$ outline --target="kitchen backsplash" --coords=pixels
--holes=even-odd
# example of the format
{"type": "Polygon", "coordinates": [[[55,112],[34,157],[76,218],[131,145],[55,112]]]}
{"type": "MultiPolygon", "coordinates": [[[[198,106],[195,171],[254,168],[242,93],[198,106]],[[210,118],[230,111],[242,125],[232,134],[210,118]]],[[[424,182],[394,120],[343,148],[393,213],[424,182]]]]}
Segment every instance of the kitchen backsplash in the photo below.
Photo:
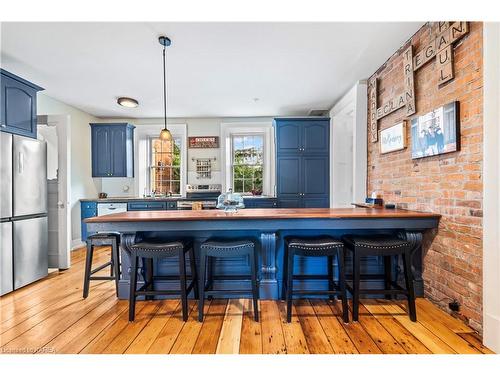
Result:
{"type": "MultiPolygon", "coordinates": [[[[133,197],[142,196],[143,192],[136,192],[135,179],[133,178],[101,178],[101,192],[107,193],[108,197],[133,197]]],[[[200,184],[221,184],[221,171],[213,171],[210,179],[201,178],[197,178],[197,173],[194,171],[188,171],[187,176],[187,184],[197,185],[200,184]]]]}

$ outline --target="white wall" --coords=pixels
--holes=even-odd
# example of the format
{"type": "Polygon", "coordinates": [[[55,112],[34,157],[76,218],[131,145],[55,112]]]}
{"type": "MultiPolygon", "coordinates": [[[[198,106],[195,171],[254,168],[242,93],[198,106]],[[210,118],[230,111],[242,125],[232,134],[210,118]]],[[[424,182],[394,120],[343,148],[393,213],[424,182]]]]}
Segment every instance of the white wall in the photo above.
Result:
{"type": "Polygon", "coordinates": [[[37,98],[37,109],[38,115],[70,115],[71,137],[71,195],[70,199],[71,221],[71,238],[74,245],[79,244],[81,236],[80,223],[80,204],[79,199],[86,198],[96,198],[100,187],[100,182],[96,179],[92,179],[91,174],[90,128],[89,123],[99,121],[96,117],[90,115],[78,109],[50,97],[40,92],[37,98]]]}
{"type": "Polygon", "coordinates": [[[484,23],[484,140],[484,162],[483,167],[484,189],[483,248],[483,343],[497,353],[500,353],[500,219],[500,147],[500,131],[499,127],[500,121],[500,23],[484,23]]]}
{"type": "MultiPolygon", "coordinates": [[[[221,148],[215,149],[191,149],[187,148],[187,183],[192,184],[221,183],[221,161],[222,159],[221,148]],[[212,178],[209,180],[196,180],[195,165],[191,158],[209,158],[216,157],[212,172],[212,178]]],[[[172,118],[168,119],[168,124],[186,124],[188,137],[193,136],[220,136],[221,123],[252,123],[259,124],[272,122],[273,117],[249,117],[247,118],[172,118]]],[[[95,180],[101,180],[100,188],[110,196],[136,196],[144,194],[139,188],[136,179],[126,178],[103,178],[95,180]],[[128,185],[129,191],[123,191],[128,185]]],[[[111,118],[97,120],[100,122],[127,122],[136,125],[136,132],[141,132],[141,126],[147,126],[158,125],[158,133],[161,128],[164,120],[160,118],[154,119],[111,118]]]]}

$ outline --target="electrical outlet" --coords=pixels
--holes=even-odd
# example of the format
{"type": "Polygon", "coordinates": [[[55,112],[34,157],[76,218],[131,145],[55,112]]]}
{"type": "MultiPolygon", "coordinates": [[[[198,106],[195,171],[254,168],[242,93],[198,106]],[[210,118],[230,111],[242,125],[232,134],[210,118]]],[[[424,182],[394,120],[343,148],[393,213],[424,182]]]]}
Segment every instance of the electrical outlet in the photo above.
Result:
{"type": "Polygon", "coordinates": [[[458,312],[460,309],[460,303],[458,301],[454,300],[453,301],[449,303],[449,308],[451,311],[458,312]]]}

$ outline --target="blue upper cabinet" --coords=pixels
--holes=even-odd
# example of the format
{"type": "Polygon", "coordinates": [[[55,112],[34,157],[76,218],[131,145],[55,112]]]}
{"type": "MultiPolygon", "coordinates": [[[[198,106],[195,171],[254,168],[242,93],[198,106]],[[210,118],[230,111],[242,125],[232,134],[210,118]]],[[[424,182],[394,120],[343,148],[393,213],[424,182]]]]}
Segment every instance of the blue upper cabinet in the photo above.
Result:
{"type": "Polygon", "coordinates": [[[134,126],[127,123],[91,123],[91,130],[92,156],[92,177],[134,177],[134,155],[133,151],[134,133],[134,126]]]}
{"type": "Polygon", "coordinates": [[[44,89],[2,69],[0,69],[0,91],[1,104],[0,123],[0,130],[6,132],[26,136],[33,138],[37,138],[37,92],[44,89]]]}
{"type": "Polygon", "coordinates": [[[275,119],[276,135],[276,149],[278,154],[286,154],[284,153],[294,154],[298,153],[303,154],[325,154],[329,153],[329,136],[330,118],[301,118],[293,119],[285,118],[283,119],[275,119]]]}
{"type": "Polygon", "coordinates": [[[289,153],[295,153],[300,151],[302,146],[302,141],[301,132],[302,134],[301,124],[296,120],[276,120],[276,124],[277,124],[275,132],[276,132],[277,145],[276,149],[278,154],[289,153]]]}
{"type": "Polygon", "coordinates": [[[274,123],[276,138],[276,148],[277,152],[276,171],[277,194],[278,206],[284,208],[314,208],[329,207],[329,152],[330,118],[298,118],[294,119],[288,118],[281,119],[277,118],[274,123]]]}

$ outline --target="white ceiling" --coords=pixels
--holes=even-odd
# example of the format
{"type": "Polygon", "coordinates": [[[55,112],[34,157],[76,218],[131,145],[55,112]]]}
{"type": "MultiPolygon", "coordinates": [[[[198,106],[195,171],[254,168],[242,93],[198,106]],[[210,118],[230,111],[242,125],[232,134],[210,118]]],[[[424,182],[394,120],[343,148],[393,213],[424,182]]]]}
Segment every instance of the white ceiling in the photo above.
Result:
{"type": "Polygon", "coordinates": [[[311,109],[328,109],[358,80],[367,78],[397,50],[423,24],[418,22],[408,23],[146,23],[1,23],[1,67],[45,88],[46,94],[98,117],[124,117],[145,118],[162,116],[162,72],[161,47],[156,38],[163,33],[173,40],[167,51],[168,65],[169,117],[282,116],[305,115],[311,109]],[[120,96],[129,96],[137,99],[141,105],[135,109],[127,109],[116,105],[116,98],[120,96]]]}

